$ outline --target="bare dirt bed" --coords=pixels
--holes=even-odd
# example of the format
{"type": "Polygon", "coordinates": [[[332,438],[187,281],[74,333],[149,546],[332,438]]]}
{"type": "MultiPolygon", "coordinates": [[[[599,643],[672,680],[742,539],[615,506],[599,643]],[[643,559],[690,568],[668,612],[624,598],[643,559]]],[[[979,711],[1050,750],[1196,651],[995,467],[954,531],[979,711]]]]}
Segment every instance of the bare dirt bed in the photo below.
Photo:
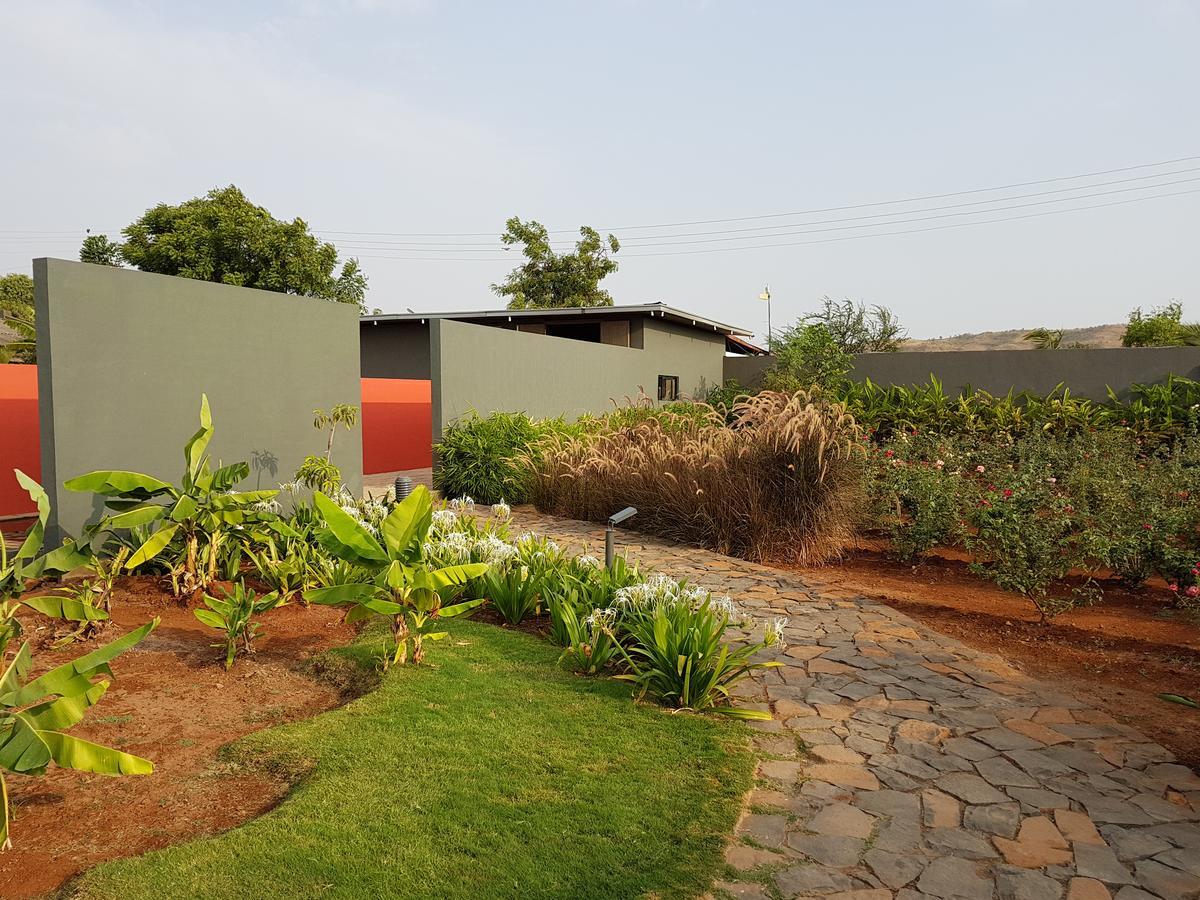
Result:
{"type": "MultiPolygon", "coordinates": [[[[0,897],[29,897],[51,891],[79,872],[102,861],[136,854],[227,829],[267,811],[280,800],[289,786],[284,779],[235,772],[218,758],[219,748],[245,734],[280,723],[308,717],[339,704],[348,695],[343,688],[301,672],[310,656],[351,640],[353,633],[333,608],[290,605],[267,614],[252,657],[240,658],[229,673],[211,646],[215,635],[149,578],[125,579],[114,600],[113,623],[96,640],[35,654],[38,672],[69,660],[159,615],[162,621],[156,632],[112,663],[115,676],[106,696],[71,733],[153,760],[155,772],[147,777],[108,778],[52,768],[45,778],[10,776],[13,850],[0,854],[0,897]]],[[[32,619],[26,622],[27,636],[36,642],[45,637],[32,619]]]]}
{"type": "Polygon", "coordinates": [[[913,568],[886,558],[877,547],[852,549],[841,562],[810,570],[813,576],[832,581],[875,598],[968,645],[994,654],[1106,711],[1168,747],[1192,768],[1200,768],[1200,711],[1159,699],[1159,693],[1179,694],[1200,702],[1200,625],[1173,606],[1173,595],[1162,585],[1152,584],[1133,592],[1112,581],[1105,583],[1102,603],[1070,611],[1041,626],[1031,603],[970,574],[964,560],[948,552],[913,568]]]}

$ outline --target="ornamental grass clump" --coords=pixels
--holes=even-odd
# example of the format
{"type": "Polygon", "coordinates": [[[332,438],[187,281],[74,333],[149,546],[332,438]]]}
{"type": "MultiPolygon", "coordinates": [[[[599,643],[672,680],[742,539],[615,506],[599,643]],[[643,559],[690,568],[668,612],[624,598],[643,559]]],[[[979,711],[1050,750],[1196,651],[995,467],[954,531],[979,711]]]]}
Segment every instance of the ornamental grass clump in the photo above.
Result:
{"type": "Polygon", "coordinates": [[[524,460],[531,472],[529,496],[541,511],[600,522],[627,505],[640,510],[633,524],[639,530],[756,561],[816,564],[839,554],[859,519],[864,497],[862,474],[864,457],[857,426],[841,405],[822,401],[817,395],[765,392],[738,402],[730,412],[731,424],[712,407],[682,415],[665,412],[631,427],[605,428],[584,438],[551,434],[524,460]]]}

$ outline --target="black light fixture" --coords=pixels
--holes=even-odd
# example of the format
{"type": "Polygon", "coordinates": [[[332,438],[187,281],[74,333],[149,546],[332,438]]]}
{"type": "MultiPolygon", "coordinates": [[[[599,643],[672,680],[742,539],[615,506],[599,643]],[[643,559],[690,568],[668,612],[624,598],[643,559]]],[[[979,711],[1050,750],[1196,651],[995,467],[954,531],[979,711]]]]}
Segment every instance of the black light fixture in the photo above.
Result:
{"type": "Polygon", "coordinates": [[[399,503],[409,496],[412,492],[414,484],[411,478],[406,476],[398,476],[394,482],[394,502],[399,503]]]}
{"type": "Polygon", "coordinates": [[[637,509],[633,507],[626,507],[608,518],[607,526],[605,534],[605,562],[606,568],[612,568],[615,556],[614,541],[614,528],[637,515],[637,509]]]}

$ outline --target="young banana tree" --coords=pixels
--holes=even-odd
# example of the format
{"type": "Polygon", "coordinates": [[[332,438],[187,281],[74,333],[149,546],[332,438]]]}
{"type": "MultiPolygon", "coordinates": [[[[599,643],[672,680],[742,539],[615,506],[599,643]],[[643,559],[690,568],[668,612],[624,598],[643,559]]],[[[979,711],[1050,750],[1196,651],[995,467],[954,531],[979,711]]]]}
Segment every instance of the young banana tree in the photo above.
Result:
{"type": "Polygon", "coordinates": [[[94,471],[64,482],[69,490],[100,494],[111,511],[97,523],[97,532],[118,531],[147,526],[154,528],[124,564],[131,571],[163,554],[177,539],[182,543],[181,560],[172,568],[172,580],[176,595],[196,595],[216,577],[217,556],[213,535],[223,529],[274,517],[255,509],[256,505],[277,495],[278,490],[234,491],[233,487],[249,475],[249,465],[244,461],[212,469],[206,451],[214,430],[207,395],[201,395],[200,428],[184,446],[185,468],[179,487],[149,475],[129,471],[111,470],[94,471]],[[202,550],[207,551],[207,560],[202,560],[202,550]]]}
{"type": "Polygon", "coordinates": [[[39,509],[37,518],[23,541],[15,551],[10,552],[4,540],[0,537],[0,661],[9,643],[20,635],[20,625],[15,615],[20,605],[24,605],[45,615],[81,623],[106,619],[108,615],[90,604],[67,598],[53,596],[19,599],[29,581],[47,575],[62,574],[88,562],[90,558],[71,541],[48,553],[43,553],[44,535],[50,512],[49,498],[41,485],[21,471],[14,470],[15,477],[39,509]]]}
{"type": "Polygon", "coordinates": [[[10,816],[4,772],[33,776],[44,774],[50,763],[85,772],[108,775],[145,775],[153,771],[153,764],[148,760],[71,736],[65,732],[84,718],[87,710],[101,699],[110,684],[108,680],[96,680],[99,675],[113,675],[107,663],[143,639],[158,625],[158,618],[94,651],[53,669],[33,680],[27,680],[33,664],[29,644],[25,642],[0,677],[0,850],[10,848],[9,832],[10,816]]]}
{"type": "Polygon", "coordinates": [[[316,507],[325,521],[317,541],[332,555],[375,574],[372,582],[343,584],[303,591],[304,598],[311,603],[348,607],[346,621],[353,622],[379,615],[390,620],[392,644],[385,653],[383,667],[411,662],[419,665],[424,657],[423,641],[443,639],[447,632],[433,630],[435,619],[457,616],[482,604],[483,600],[470,600],[443,606],[443,595],[486,572],[488,565],[480,563],[431,568],[424,556],[423,546],[432,521],[432,501],[428,490],[419,485],[404,501],[394,507],[380,527],[382,543],[362,523],[320,492],[313,494],[316,507]]]}

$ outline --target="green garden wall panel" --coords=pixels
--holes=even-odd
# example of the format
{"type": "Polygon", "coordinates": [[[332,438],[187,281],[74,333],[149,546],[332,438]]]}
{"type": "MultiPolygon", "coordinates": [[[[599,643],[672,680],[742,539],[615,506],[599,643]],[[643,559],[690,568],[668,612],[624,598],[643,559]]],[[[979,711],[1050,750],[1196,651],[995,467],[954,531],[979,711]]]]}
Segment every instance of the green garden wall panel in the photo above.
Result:
{"type": "MultiPolygon", "coordinates": [[[[34,260],[38,338],[42,476],[51,498],[57,525],[72,535],[99,509],[91,497],[63,490],[62,481],[95,469],[132,469],[177,482],[184,467],[182,447],[197,428],[201,392],[209,396],[216,432],[209,451],[215,463],[245,460],[252,465],[246,488],[268,488],[290,478],[305,455],[323,451],[326,438],[312,427],[313,409],[361,401],[358,310],[352,306],[308,298],[53,259],[34,260]]],[[[337,434],[333,457],[350,489],[361,491],[362,448],[360,428],[337,434]]]]}
{"type": "Polygon", "coordinates": [[[644,348],[620,347],[438,319],[431,322],[431,356],[434,440],[439,440],[443,426],[473,410],[485,415],[493,411],[524,412],[536,417],[564,416],[571,419],[587,413],[602,413],[642,390],[656,399],[659,374],[679,376],[681,397],[699,396],[721,379],[725,338],[719,334],[709,335],[679,326],[647,319],[643,329],[644,348]]]}
{"type": "MultiPolygon", "coordinates": [[[[1062,382],[1076,395],[1096,400],[1106,400],[1109,385],[1120,394],[1126,392],[1132,383],[1158,383],[1173,375],[1200,379],[1200,347],[1176,347],[1172,348],[1107,348],[1048,351],[1022,350],[871,353],[857,355],[851,377],[857,380],[869,379],[879,384],[915,385],[928,382],[931,375],[939,378],[947,392],[957,392],[967,384],[994,394],[1005,394],[1011,389],[1045,395],[1062,382]]],[[[762,375],[772,362],[770,357],[728,357],[725,361],[725,377],[754,388],[760,384],[762,375]]]]}

